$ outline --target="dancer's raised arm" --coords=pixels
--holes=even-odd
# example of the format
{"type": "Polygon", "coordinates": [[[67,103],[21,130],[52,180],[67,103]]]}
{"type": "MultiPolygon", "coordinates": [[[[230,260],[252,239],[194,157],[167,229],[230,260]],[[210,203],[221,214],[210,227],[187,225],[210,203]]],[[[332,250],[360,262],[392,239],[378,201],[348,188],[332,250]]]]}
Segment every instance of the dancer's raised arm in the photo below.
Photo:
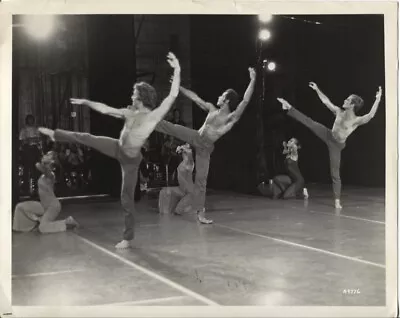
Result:
{"type": "Polygon", "coordinates": [[[180,87],[180,92],[188,98],[194,102],[202,109],[209,112],[210,111],[216,110],[216,107],[211,103],[207,102],[200,98],[197,94],[190,90],[183,87],[180,87]]]}
{"type": "Polygon", "coordinates": [[[35,165],[38,170],[47,177],[53,180],[55,180],[55,176],[52,170],[51,169],[51,164],[54,163],[54,152],[50,151],[42,157],[41,161],[36,163],[36,165],[35,165]]]}
{"type": "Polygon", "coordinates": [[[285,140],[282,144],[283,146],[283,150],[282,154],[288,154],[289,152],[289,150],[287,146],[287,142],[285,140]]]}
{"type": "Polygon", "coordinates": [[[132,112],[126,108],[124,108],[120,109],[111,107],[105,104],[84,99],[70,98],[70,102],[75,105],[83,105],[87,106],[93,110],[98,112],[102,114],[109,115],[118,118],[125,118],[128,112],[132,112]]]}
{"type": "Polygon", "coordinates": [[[174,70],[173,78],[169,95],[165,98],[159,107],[154,110],[148,115],[148,119],[151,121],[159,122],[167,113],[170,109],[172,105],[175,101],[179,93],[179,90],[181,78],[181,70],[180,65],[178,60],[174,54],[170,52],[167,57],[168,57],[168,62],[174,70]]]}
{"type": "Polygon", "coordinates": [[[240,119],[245,109],[250,101],[253,94],[256,80],[256,73],[253,67],[248,69],[249,70],[250,82],[245,92],[243,99],[238,106],[235,111],[232,112],[229,116],[229,120],[233,121],[235,123],[240,119]]]}
{"type": "Polygon", "coordinates": [[[363,116],[360,116],[357,120],[356,124],[358,125],[362,125],[368,123],[375,115],[379,105],[381,98],[382,94],[382,90],[380,86],[376,94],[376,99],[369,113],[363,116]]]}
{"type": "Polygon", "coordinates": [[[328,97],[319,89],[316,83],[312,82],[310,82],[309,85],[314,91],[316,91],[321,101],[335,114],[339,111],[340,111],[340,108],[332,103],[328,97]]]}

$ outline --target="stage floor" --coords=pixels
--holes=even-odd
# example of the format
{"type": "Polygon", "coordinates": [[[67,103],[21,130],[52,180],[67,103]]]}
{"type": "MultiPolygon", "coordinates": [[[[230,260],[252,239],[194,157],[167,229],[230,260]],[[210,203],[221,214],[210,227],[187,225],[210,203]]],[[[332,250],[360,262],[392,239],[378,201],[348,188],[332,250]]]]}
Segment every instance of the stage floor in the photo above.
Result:
{"type": "Polygon", "coordinates": [[[310,200],[273,201],[264,197],[211,191],[207,198],[208,216],[216,222],[212,225],[198,225],[192,216],[164,216],[157,213],[157,200],[145,198],[139,203],[134,248],[122,251],[115,250],[114,245],[120,240],[123,221],[118,201],[106,202],[63,204],[63,215],[73,215],[82,226],[78,231],[44,235],[36,233],[13,233],[12,253],[12,305],[17,306],[106,306],[110,305],[145,306],[258,305],[283,306],[385,306],[385,208],[384,189],[358,188],[346,188],[343,194],[344,209],[338,214],[332,206],[331,191],[328,186],[318,190],[309,187],[310,200]]]}

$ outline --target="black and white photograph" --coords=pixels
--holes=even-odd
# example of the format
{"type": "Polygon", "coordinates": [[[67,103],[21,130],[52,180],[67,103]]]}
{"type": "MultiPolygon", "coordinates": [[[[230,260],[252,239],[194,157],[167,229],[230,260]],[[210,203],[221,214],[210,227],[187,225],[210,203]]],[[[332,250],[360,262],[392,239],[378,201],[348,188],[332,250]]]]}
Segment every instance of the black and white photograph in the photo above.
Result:
{"type": "Polygon", "coordinates": [[[180,2],[162,12],[151,8],[116,6],[114,11],[105,6],[69,7],[61,2],[41,1],[42,7],[24,8],[10,0],[1,4],[1,53],[2,131],[2,157],[9,157],[1,172],[2,188],[1,220],[3,265],[1,314],[16,317],[178,317],[193,316],[256,317],[395,317],[397,311],[397,3],[326,3],[326,10],[316,3],[282,5],[249,7],[238,2],[233,8],[179,9],[180,2]]]}

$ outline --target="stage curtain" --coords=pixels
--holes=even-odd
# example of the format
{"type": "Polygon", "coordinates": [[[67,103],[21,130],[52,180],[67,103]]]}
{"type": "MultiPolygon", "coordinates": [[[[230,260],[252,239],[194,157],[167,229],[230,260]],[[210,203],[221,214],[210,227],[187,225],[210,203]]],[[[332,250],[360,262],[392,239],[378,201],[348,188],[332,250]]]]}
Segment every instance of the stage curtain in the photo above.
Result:
{"type": "MultiPolygon", "coordinates": [[[[90,121],[89,108],[74,106],[69,103],[69,97],[88,97],[87,46],[85,20],[83,16],[65,16],[61,15],[56,17],[54,32],[46,39],[38,40],[29,35],[25,28],[14,29],[15,49],[13,62],[17,64],[13,76],[18,76],[17,99],[13,101],[13,106],[18,112],[18,131],[24,126],[25,116],[31,114],[35,116],[36,124],[52,128],[62,128],[71,130],[90,131],[90,121]]],[[[17,23],[23,24],[24,20],[22,16],[15,17],[17,23]]]]}

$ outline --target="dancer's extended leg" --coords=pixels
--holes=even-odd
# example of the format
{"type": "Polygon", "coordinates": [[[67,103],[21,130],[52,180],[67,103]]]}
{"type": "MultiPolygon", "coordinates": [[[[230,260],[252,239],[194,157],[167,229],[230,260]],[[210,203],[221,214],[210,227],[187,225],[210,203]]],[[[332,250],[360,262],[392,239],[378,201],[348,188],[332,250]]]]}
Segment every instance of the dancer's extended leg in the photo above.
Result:
{"type": "Polygon", "coordinates": [[[99,136],[95,136],[88,133],[84,133],[78,132],[68,131],[60,129],[53,130],[43,127],[39,127],[38,129],[40,133],[46,135],[55,141],[62,142],[77,143],[85,145],[94,149],[112,158],[116,158],[118,147],[118,140],[109,137],[99,136]]]}
{"type": "Polygon", "coordinates": [[[40,128],[41,132],[47,135],[51,138],[61,142],[73,142],[83,144],[96,150],[108,156],[116,159],[120,162],[122,173],[121,198],[121,204],[124,211],[124,225],[123,240],[115,246],[118,248],[125,248],[130,247],[130,243],[134,236],[134,194],[137,181],[138,171],[142,157],[140,155],[133,158],[128,157],[121,151],[117,140],[112,138],[96,136],[86,133],[72,132],[59,129],[53,132],[54,131],[44,128],[40,128]]]}
{"type": "Polygon", "coordinates": [[[196,149],[196,170],[195,185],[193,206],[198,212],[198,220],[204,224],[209,224],[213,221],[205,218],[205,201],[207,181],[210,160],[210,156],[214,148],[213,144],[202,139],[197,131],[180,125],[170,123],[163,120],[156,126],[156,131],[170,135],[190,144],[196,149]]]}
{"type": "Polygon", "coordinates": [[[312,120],[294,108],[292,106],[288,111],[288,115],[299,121],[307,127],[312,131],[322,140],[327,144],[329,152],[330,158],[330,162],[332,182],[333,189],[335,200],[335,208],[342,208],[340,201],[341,190],[340,167],[340,152],[344,149],[345,145],[344,143],[339,143],[333,138],[331,130],[324,126],[312,120]]]}
{"type": "Polygon", "coordinates": [[[109,137],[101,136],[95,136],[91,134],[87,133],[75,132],[58,129],[54,131],[54,138],[56,141],[65,142],[78,143],[92,148],[112,158],[116,158],[118,147],[118,140],[109,137]]]}
{"type": "Polygon", "coordinates": [[[156,126],[155,131],[160,132],[174,137],[190,144],[195,147],[199,145],[198,144],[197,140],[199,136],[199,135],[198,131],[187,127],[176,124],[173,124],[167,121],[163,120],[156,126]]]}
{"type": "Polygon", "coordinates": [[[328,133],[330,133],[330,129],[329,129],[323,125],[313,120],[299,111],[293,107],[292,107],[288,110],[287,114],[304,125],[308,128],[317,136],[325,142],[329,141],[328,140],[328,133]]]}

